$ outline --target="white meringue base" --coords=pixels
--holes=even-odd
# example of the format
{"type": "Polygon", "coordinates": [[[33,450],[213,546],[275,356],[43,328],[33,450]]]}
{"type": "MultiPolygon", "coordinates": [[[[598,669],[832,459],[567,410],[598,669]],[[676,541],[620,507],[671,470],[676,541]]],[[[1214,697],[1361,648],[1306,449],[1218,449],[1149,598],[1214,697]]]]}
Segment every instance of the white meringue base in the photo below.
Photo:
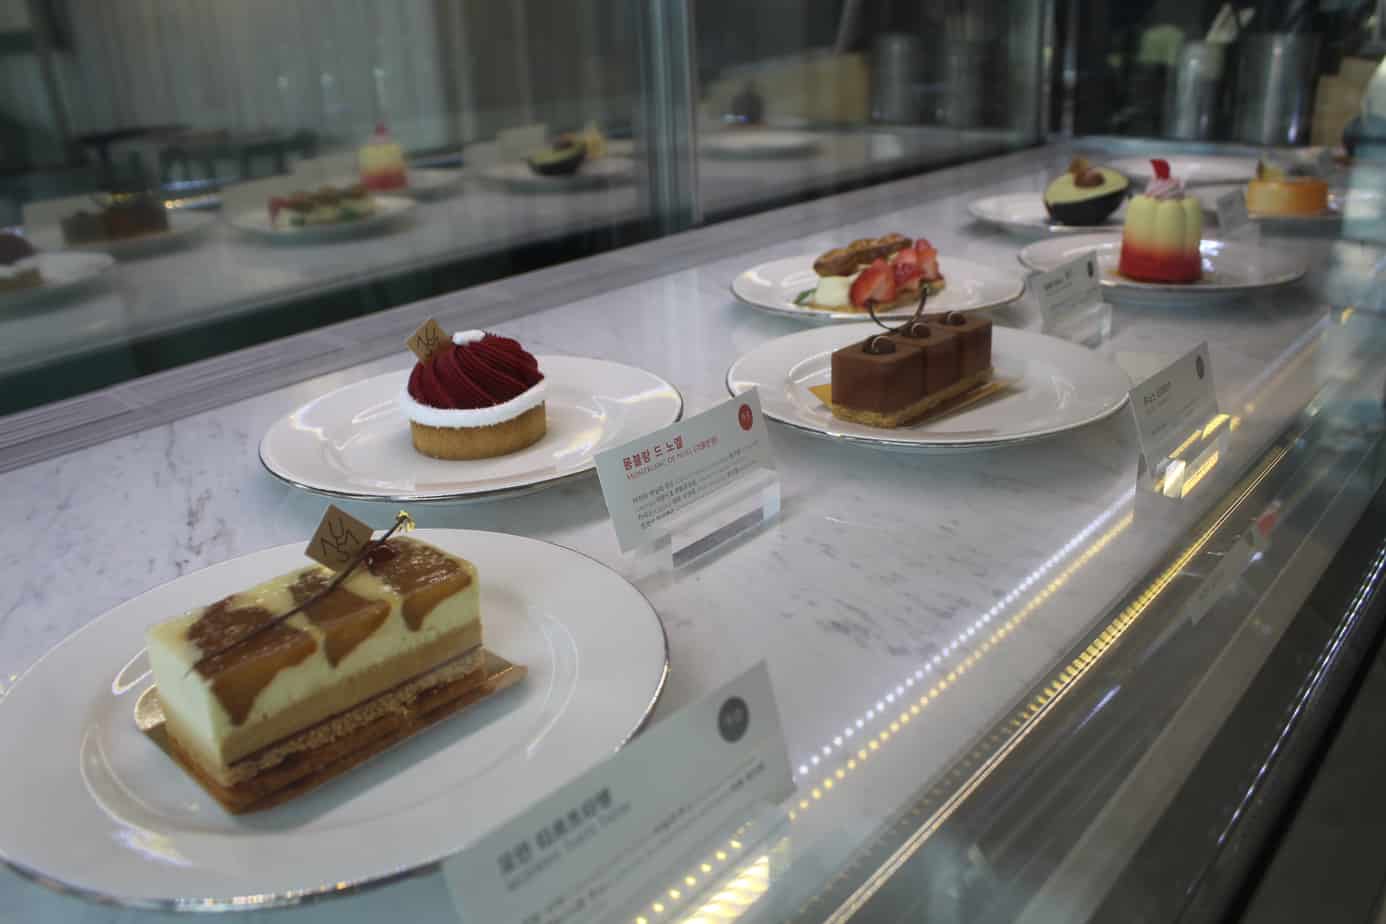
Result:
{"type": "Polygon", "coordinates": [[[476,428],[496,425],[513,419],[537,406],[545,400],[546,380],[541,381],[513,399],[493,406],[473,409],[443,409],[424,405],[412,398],[407,389],[407,383],[401,391],[398,401],[401,409],[409,420],[428,426],[446,428],[476,428]]]}

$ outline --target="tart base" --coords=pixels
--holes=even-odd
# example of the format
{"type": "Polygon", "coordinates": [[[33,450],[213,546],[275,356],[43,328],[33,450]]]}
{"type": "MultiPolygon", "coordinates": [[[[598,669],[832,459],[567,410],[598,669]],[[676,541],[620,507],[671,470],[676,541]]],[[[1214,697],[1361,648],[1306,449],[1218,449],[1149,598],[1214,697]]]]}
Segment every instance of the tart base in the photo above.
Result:
{"type": "Polygon", "coordinates": [[[961,379],[955,384],[926,396],[911,404],[894,411],[884,412],[853,409],[834,402],[828,404],[833,417],[874,427],[891,429],[903,426],[921,418],[936,408],[988,382],[992,377],[994,369],[990,367],[961,379]]]}
{"type": "MultiPolygon", "coordinates": [[[[917,305],[920,295],[920,290],[914,290],[889,302],[878,304],[875,309],[879,312],[890,311],[901,307],[917,305]]],[[[816,310],[838,312],[850,312],[868,315],[868,309],[851,304],[832,306],[824,306],[808,300],[801,306],[816,310]]],[[[936,296],[946,288],[946,278],[927,282],[928,296],[936,296]]]]}
{"type": "Polygon", "coordinates": [[[486,427],[436,427],[410,421],[411,436],[415,450],[430,457],[448,460],[472,460],[496,457],[518,451],[535,443],[544,436],[547,430],[545,404],[541,403],[508,421],[486,427]]]}
{"type": "MultiPolygon", "coordinates": [[[[274,766],[233,785],[222,784],[187,754],[169,733],[155,686],[143,693],[136,707],[136,720],[140,729],[232,815],[259,811],[279,805],[320,786],[417,733],[521,681],[527,670],[483,648],[453,663],[457,676],[420,678],[380,697],[392,699],[391,708],[383,710],[373,700],[328,721],[341,722],[370,708],[382,713],[323,744],[298,752],[274,766]],[[423,680],[431,682],[411,692],[404,690],[423,680]]],[[[232,768],[257,760],[254,754],[232,768]]]]}

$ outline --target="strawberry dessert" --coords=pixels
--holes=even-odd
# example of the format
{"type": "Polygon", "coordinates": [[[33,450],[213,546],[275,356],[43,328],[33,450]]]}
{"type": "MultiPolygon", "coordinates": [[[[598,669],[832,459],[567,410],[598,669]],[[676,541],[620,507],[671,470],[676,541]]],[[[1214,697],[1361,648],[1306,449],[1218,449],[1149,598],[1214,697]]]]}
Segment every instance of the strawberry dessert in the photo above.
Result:
{"type": "Polygon", "coordinates": [[[535,443],[546,434],[545,381],[536,359],[515,340],[479,331],[467,331],[453,335],[452,342],[435,349],[427,361],[416,364],[398,401],[410,424],[412,443],[419,452],[437,458],[456,460],[491,458],[517,451],[535,443]]]}
{"type": "Polygon", "coordinates": [[[900,234],[889,234],[879,238],[854,241],[846,247],[828,251],[815,261],[814,268],[819,277],[816,287],[803,292],[794,300],[797,304],[817,309],[854,311],[883,310],[917,302],[924,290],[933,295],[943,289],[945,282],[939,268],[937,250],[924,238],[912,240],[900,234]]]}
{"type": "Polygon", "coordinates": [[[1156,158],[1152,163],[1155,173],[1144,194],[1136,196],[1127,206],[1118,271],[1131,280],[1150,283],[1190,283],[1198,281],[1202,274],[1200,247],[1202,227],[1202,206],[1196,198],[1185,193],[1182,182],[1171,176],[1168,162],[1156,158]]]}

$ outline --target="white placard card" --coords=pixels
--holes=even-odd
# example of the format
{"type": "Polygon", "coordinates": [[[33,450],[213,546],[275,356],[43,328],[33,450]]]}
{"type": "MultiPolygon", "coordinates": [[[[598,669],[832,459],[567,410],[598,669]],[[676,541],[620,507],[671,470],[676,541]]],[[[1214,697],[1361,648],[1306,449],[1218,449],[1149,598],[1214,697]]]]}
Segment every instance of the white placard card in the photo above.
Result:
{"type": "Polygon", "coordinates": [[[779,512],[779,486],[757,391],[751,390],[707,411],[596,455],[596,466],[606,505],[623,553],[659,544],[677,534],[679,543],[668,542],[675,566],[700,555],[748,528],[758,526],[779,512]]]}
{"type": "Polygon", "coordinates": [[[1029,285],[1039,302],[1044,332],[1070,341],[1096,346],[1110,334],[1111,311],[1102,298],[1100,273],[1095,252],[1089,252],[1051,270],[1031,275],[1029,285]]]}
{"type": "Polygon", "coordinates": [[[1216,425],[1219,412],[1207,343],[1202,344],[1130,390],[1129,396],[1140,442],[1142,459],[1141,476],[1148,486],[1159,485],[1160,492],[1170,497],[1183,496],[1185,486],[1207,459],[1208,446],[1204,445],[1204,436],[1216,433],[1222,438],[1227,429],[1216,425]]]}
{"type": "Polygon", "coordinates": [[[1219,196],[1215,202],[1220,236],[1224,238],[1237,237],[1244,237],[1254,230],[1248,209],[1244,190],[1239,188],[1219,196]]]}
{"type": "MultiPolygon", "coordinates": [[[[785,744],[764,661],[717,691],[660,722],[603,763],[543,799],[465,851],[442,862],[443,875],[465,922],[522,922],[526,924],[576,924],[629,917],[651,896],[675,885],[681,898],[692,899],[697,893],[687,883],[690,863],[757,815],[785,800],[794,790],[785,744]]],[[[716,873],[699,872],[701,885],[712,886],[716,873]]],[[[750,840],[736,845],[749,850],[750,840]]]]}

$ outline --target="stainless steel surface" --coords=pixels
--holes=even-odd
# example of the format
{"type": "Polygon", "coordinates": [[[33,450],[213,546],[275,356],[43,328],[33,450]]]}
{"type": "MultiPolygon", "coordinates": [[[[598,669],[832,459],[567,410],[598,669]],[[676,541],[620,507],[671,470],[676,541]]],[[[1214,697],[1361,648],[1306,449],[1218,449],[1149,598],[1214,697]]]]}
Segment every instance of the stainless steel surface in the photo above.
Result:
{"type": "Polygon", "coordinates": [[[1321,37],[1315,34],[1254,34],[1243,38],[1239,45],[1234,136],[1240,141],[1256,144],[1281,144],[1294,145],[1308,142],[1321,37]]]}
{"type": "Polygon", "coordinates": [[[872,46],[871,69],[871,113],[874,121],[888,123],[913,123],[919,121],[920,110],[919,87],[923,49],[923,44],[919,36],[900,33],[889,33],[877,36],[872,46]]]}
{"type": "Polygon", "coordinates": [[[1166,103],[1165,124],[1167,134],[1178,139],[1202,140],[1211,139],[1217,127],[1217,113],[1225,61],[1225,46],[1201,41],[1187,42],[1180,50],[1166,103]]]}

